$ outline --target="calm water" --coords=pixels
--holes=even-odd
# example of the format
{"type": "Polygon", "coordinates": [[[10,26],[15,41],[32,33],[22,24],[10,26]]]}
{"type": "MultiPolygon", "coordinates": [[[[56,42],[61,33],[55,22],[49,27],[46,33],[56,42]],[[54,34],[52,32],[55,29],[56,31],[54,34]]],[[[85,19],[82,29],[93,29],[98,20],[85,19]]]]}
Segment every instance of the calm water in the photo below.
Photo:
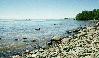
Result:
{"type": "Polygon", "coordinates": [[[24,20],[26,19],[22,20],[6,20],[2,19],[1,21],[0,19],[0,39],[1,37],[0,44],[0,48],[5,47],[2,45],[10,44],[8,45],[12,45],[16,44],[16,43],[15,39],[19,39],[18,42],[18,44],[22,43],[24,41],[23,38],[27,38],[27,41],[32,41],[30,40],[36,39],[40,40],[43,39],[50,40],[53,36],[58,35],[62,37],[65,36],[69,35],[64,33],[66,33],[66,29],[67,30],[75,29],[81,25],[83,26],[85,25],[89,25],[90,21],[79,21],[71,19],[66,20],[60,19],[51,19],[41,20],[43,19],[35,20],[30,19],[32,20],[24,20]],[[36,29],[35,31],[35,28],[39,28],[41,29],[37,31],[36,29]],[[57,25],[54,25],[55,24],[57,25]]]}

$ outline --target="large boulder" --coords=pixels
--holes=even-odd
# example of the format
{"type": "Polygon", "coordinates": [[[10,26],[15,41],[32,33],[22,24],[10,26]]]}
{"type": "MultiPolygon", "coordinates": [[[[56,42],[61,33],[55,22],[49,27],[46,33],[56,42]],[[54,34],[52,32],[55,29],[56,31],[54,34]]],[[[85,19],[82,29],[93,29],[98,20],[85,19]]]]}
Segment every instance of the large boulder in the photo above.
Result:
{"type": "Polygon", "coordinates": [[[62,39],[61,38],[60,36],[55,36],[51,39],[54,40],[58,41],[62,39]]]}

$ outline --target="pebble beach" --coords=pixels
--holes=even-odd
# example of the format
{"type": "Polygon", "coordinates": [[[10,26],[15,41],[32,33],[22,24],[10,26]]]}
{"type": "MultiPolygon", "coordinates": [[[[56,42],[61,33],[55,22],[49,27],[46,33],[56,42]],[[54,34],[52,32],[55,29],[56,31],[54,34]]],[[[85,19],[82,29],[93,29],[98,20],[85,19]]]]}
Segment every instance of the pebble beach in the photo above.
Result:
{"type": "Polygon", "coordinates": [[[99,58],[99,22],[94,26],[90,26],[80,27],[75,30],[72,31],[76,34],[74,34],[71,36],[67,36],[63,38],[59,36],[55,36],[48,42],[43,46],[38,49],[32,50],[33,51],[28,50],[24,50],[26,51],[20,56],[21,55],[14,55],[10,57],[15,58],[99,58]]]}

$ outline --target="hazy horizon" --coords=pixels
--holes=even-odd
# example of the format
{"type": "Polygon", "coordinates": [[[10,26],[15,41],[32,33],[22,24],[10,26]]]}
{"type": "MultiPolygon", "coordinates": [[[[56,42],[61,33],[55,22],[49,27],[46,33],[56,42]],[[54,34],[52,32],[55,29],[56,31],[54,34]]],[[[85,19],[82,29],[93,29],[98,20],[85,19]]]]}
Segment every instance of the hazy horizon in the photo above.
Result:
{"type": "Polygon", "coordinates": [[[0,0],[0,19],[56,19],[71,18],[75,18],[76,14],[77,14],[85,10],[89,10],[88,11],[95,9],[98,9],[99,7],[99,0],[0,0]]]}

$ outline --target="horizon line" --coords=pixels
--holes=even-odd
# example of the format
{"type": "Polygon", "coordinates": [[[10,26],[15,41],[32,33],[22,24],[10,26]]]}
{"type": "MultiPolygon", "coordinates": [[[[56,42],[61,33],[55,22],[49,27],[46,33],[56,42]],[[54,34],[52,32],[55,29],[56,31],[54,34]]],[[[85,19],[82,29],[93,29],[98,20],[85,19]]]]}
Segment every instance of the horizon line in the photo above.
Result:
{"type": "MultiPolygon", "coordinates": [[[[39,18],[41,19],[63,19],[65,18],[39,18]]],[[[23,19],[40,19],[38,18],[22,18],[23,19]]],[[[1,18],[0,19],[16,19],[16,18],[1,18]]],[[[18,19],[22,19],[21,18],[17,18],[18,19]]],[[[73,18],[69,18],[67,19],[71,19],[73,18]]]]}

